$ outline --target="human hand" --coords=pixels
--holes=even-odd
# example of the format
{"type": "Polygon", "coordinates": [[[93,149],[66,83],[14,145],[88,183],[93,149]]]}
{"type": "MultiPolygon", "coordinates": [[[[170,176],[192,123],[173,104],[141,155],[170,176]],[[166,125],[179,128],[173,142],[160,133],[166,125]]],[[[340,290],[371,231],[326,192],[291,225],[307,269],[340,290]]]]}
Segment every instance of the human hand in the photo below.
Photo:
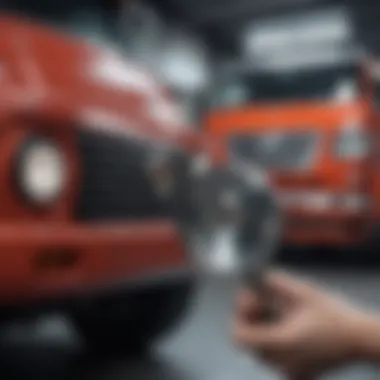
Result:
{"type": "Polygon", "coordinates": [[[236,312],[233,323],[233,333],[236,343],[243,348],[257,353],[262,359],[276,368],[290,380],[313,380],[327,370],[349,362],[361,359],[365,354],[365,347],[369,346],[367,341],[376,325],[376,331],[380,331],[378,321],[355,308],[341,300],[319,290],[313,286],[281,273],[270,273],[264,281],[266,292],[275,307],[275,320],[266,322],[259,318],[263,310],[263,306],[259,301],[258,295],[252,291],[242,290],[238,295],[236,312]]]}

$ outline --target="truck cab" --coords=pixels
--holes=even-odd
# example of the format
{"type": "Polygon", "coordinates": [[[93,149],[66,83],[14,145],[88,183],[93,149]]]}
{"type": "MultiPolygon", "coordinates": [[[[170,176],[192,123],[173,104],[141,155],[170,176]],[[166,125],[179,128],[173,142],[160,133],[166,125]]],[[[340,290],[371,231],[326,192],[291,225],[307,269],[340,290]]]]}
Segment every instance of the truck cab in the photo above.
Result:
{"type": "Polygon", "coordinates": [[[346,247],[371,242],[379,220],[379,172],[377,166],[379,152],[378,137],[378,108],[376,98],[377,81],[368,60],[353,59],[321,65],[309,65],[301,69],[289,70],[235,71],[218,89],[211,109],[205,120],[205,129],[214,135],[225,140],[228,145],[231,159],[243,161],[252,165],[260,165],[269,171],[271,180],[284,214],[284,243],[293,246],[309,246],[346,247]]]}

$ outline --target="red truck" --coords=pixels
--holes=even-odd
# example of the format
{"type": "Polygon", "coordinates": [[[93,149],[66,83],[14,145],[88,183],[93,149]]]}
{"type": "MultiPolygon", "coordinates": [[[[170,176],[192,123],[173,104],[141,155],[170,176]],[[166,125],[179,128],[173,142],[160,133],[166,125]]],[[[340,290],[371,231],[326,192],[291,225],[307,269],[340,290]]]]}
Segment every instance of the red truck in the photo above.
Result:
{"type": "Polygon", "coordinates": [[[35,312],[54,308],[67,312],[92,348],[109,350],[115,347],[134,350],[145,348],[151,340],[179,319],[191,297],[194,279],[191,273],[191,260],[179,227],[192,205],[187,197],[191,183],[190,167],[197,156],[197,137],[182,124],[174,103],[152,77],[123,58],[123,34],[115,27],[118,22],[117,12],[105,2],[68,2],[57,4],[53,2],[17,0],[2,3],[0,23],[0,115],[1,121],[0,180],[0,246],[2,252],[0,270],[0,315],[3,322],[31,310],[35,312]]]}
{"type": "MultiPolygon", "coordinates": [[[[2,200],[0,208],[0,321],[50,310],[61,310],[69,315],[92,349],[103,351],[123,350],[143,352],[149,343],[178,320],[191,299],[195,279],[193,268],[229,270],[241,262],[240,252],[250,262],[254,241],[253,229],[261,231],[260,218],[245,221],[239,251],[236,232],[242,218],[242,194],[249,193],[250,205],[262,207],[265,202],[256,201],[254,187],[229,167],[225,146],[215,139],[187,127],[176,103],[156,80],[124,57],[125,44],[124,25],[120,29],[120,11],[112,2],[102,0],[67,2],[14,0],[1,3],[0,36],[0,195],[2,200]],[[226,227],[234,229],[234,237],[226,243],[226,227]]],[[[261,182],[257,194],[263,199],[269,198],[261,182]]]]}

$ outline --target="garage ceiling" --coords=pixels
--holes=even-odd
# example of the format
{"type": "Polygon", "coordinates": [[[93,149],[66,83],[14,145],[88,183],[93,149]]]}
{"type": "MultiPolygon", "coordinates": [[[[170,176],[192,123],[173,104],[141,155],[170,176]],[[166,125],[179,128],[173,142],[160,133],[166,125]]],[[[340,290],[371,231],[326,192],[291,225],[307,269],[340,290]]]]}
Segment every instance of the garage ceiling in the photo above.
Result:
{"type": "Polygon", "coordinates": [[[238,54],[240,34],[244,27],[255,20],[268,16],[306,10],[316,9],[331,5],[346,5],[353,10],[354,18],[356,24],[357,34],[360,41],[372,50],[380,52],[380,25],[378,21],[380,17],[380,4],[373,0],[363,0],[359,1],[351,0],[232,0],[146,0],[168,19],[179,23],[198,32],[219,56],[233,56],[238,54]]]}

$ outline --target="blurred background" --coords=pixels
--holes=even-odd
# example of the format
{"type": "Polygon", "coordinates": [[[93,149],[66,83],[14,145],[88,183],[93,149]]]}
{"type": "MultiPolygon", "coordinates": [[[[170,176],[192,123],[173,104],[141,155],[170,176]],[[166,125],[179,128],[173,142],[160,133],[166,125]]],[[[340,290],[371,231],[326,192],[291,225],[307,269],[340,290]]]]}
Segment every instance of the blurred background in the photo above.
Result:
{"type": "MultiPolygon", "coordinates": [[[[364,306],[380,308],[380,259],[378,255],[378,232],[374,221],[380,217],[380,157],[376,147],[380,137],[379,88],[380,72],[375,59],[380,50],[380,4],[367,0],[171,0],[89,1],[81,0],[60,2],[37,0],[2,0],[2,11],[15,10],[98,44],[124,51],[130,61],[155,77],[175,102],[188,127],[224,140],[232,157],[250,164],[260,164],[268,173],[284,214],[284,239],[278,264],[331,290],[342,292],[364,306]]],[[[199,284],[192,307],[181,325],[171,334],[158,343],[150,359],[101,358],[84,360],[80,356],[81,340],[68,319],[61,315],[45,315],[37,320],[11,324],[2,330],[0,368],[11,379],[53,379],[63,377],[93,379],[240,380],[278,380],[278,376],[257,362],[236,351],[229,341],[228,326],[236,285],[234,281],[203,279],[199,284]]],[[[333,373],[328,379],[362,380],[378,378],[380,370],[369,365],[333,373]]]]}

